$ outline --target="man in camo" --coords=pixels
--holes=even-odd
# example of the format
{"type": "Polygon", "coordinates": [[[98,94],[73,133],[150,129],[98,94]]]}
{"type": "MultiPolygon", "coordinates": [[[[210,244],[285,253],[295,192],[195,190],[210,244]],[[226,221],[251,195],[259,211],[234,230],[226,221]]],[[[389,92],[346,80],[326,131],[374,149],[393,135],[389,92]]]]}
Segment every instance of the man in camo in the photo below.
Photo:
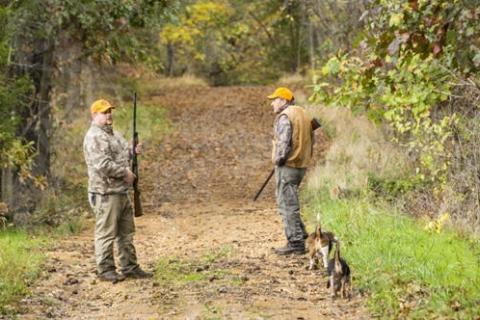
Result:
{"type": "Polygon", "coordinates": [[[274,136],[272,154],[272,161],[275,167],[277,206],[283,221],[287,241],[287,246],[274,250],[278,255],[299,254],[305,253],[305,240],[308,236],[300,215],[300,206],[298,196],[298,189],[312,156],[313,142],[312,118],[302,107],[294,105],[294,95],[288,88],[280,87],[267,97],[272,100],[271,105],[276,116],[274,123],[274,136]]]}
{"type": "MultiPolygon", "coordinates": [[[[101,99],[94,102],[91,106],[92,123],[84,139],[83,149],[89,177],[88,190],[89,201],[96,217],[95,234],[95,253],[98,279],[115,282],[122,281],[127,277],[138,278],[147,278],[153,275],[144,271],[138,266],[135,248],[133,244],[133,237],[135,230],[132,206],[128,197],[128,189],[133,183],[135,176],[129,168],[129,162],[131,155],[131,149],[125,139],[117,132],[113,131],[112,105],[107,100],[101,99]],[[118,249],[121,275],[116,272],[113,254],[113,245],[115,239],[118,249]]],[[[136,151],[141,151],[139,147],[136,151]]]]}

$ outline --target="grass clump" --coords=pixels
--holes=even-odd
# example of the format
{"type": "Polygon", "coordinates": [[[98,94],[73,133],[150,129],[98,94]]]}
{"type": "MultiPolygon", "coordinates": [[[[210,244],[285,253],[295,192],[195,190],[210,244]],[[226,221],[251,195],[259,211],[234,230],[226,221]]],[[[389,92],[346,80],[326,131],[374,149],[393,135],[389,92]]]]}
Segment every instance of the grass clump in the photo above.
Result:
{"type": "Polygon", "coordinates": [[[327,189],[307,195],[312,214],[306,218],[313,222],[315,218],[315,212],[321,212],[321,221],[325,229],[334,231],[343,244],[343,254],[353,269],[355,289],[369,294],[368,305],[373,314],[391,318],[405,317],[414,318],[436,317],[468,319],[480,314],[480,249],[450,230],[437,233],[428,232],[417,221],[374,203],[365,196],[338,200],[330,200],[327,189]]]}
{"type": "Polygon", "coordinates": [[[41,237],[34,237],[28,236],[26,232],[17,230],[16,231],[8,230],[0,231],[0,314],[6,314],[15,310],[14,304],[23,296],[28,293],[28,285],[34,281],[39,275],[45,257],[41,254],[40,250],[45,244],[45,239],[41,237]]]}
{"type": "Polygon", "coordinates": [[[223,270],[216,270],[207,264],[196,261],[186,261],[175,257],[163,258],[158,260],[156,268],[156,279],[162,286],[172,286],[177,287],[199,282],[207,281],[211,279],[222,279],[228,273],[223,270]]]}
{"type": "Polygon", "coordinates": [[[222,266],[222,261],[231,255],[232,249],[230,246],[224,246],[220,248],[206,253],[200,258],[193,260],[185,260],[175,257],[168,257],[159,259],[156,268],[156,279],[161,286],[180,287],[190,284],[199,283],[214,282],[221,281],[222,283],[236,286],[244,283],[238,276],[233,274],[222,266]]]}
{"type": "Polygon", "coordinates": [[[224,245],[218,249],[207,253],[203,256],[201,260],[206,263],[214,263],[222,259],[223,258],[227,258],[231,256],[233,248],[229,245],[224,245]]]}
{"type": "Polygon", "coordinates": [[[182,76],[178,77],[161,77],[156,75],[148,74],[144,74],[138,81],[138,88],[140,96],[152,96],[161,94],[163,91],[175,88],[181,88],[197,86],[198,87],[206,87],[209,85],[208,82],[203,79],[190,74],[186,74],[182,76]]]}

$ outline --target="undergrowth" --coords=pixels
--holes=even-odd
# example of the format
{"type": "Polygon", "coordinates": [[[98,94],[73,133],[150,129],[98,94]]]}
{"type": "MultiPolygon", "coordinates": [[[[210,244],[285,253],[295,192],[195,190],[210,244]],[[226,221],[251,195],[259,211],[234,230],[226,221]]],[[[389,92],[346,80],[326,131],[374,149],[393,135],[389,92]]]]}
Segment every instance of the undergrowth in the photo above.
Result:
{"type": "Polygon", "coordinates": [[[439,233],[427,231],[420,222],[393,210],[386,204],[371,201],[367,194],[339,200],[331,200],[327,190],[314,191],[310,189],[304,193],[308,207],[306,220],[313,224],[316,220],[316,214],[320,213],[322,226],[336,234],[342,243],[342,252],[352,268],[355,288],[357,293],[368,294],[368,305],[373,315],[383,318],[393,318],[406,317],[415,319],[426,318],[440,318],[472,319],[480,314],[480,252],[478,241],[461,237],[453,230],[445,229],[439,233]]]}
{"type": "MultiPolygon", "coordinates": [[[[143,105],[137,104],[137,120],[136,127],[140,141],[147,142],[158,143],[166,134],[170,132],[172,125],[171,121],[168,119],[165,108],[155,105],[143,105]]],[[[113,114],[114,124],[114,128],[123,134],[127,141],[131,141],[133,125],[132,118],[133,120],[133,104],[123,105],[116,109],[113,114]]]]}
{"type": "Polygon", "coordinates": [[[28,286],[39,276],[42,264],[45,258],[40,250],[46,245],[46,241],[44,237],[35,237],[27,235],[26,231],[16,230],[5,230],[0,232],[0,315],[14,312],[16,308],[15,304],[23,296],[28,293],[28,286]]]}

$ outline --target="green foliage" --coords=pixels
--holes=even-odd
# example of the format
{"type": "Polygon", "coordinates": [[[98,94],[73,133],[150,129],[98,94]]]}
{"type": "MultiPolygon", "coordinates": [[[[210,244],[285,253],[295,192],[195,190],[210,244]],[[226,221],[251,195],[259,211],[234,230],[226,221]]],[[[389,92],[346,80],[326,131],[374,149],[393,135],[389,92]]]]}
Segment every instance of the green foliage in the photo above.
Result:
{"type": "Polygon", "coordinates": [[[12,312],[16,308],[11,305],[16,302],[24,295],[28,292],[28,285],[39,276],[41,264],[44,260],[44,256],[40,251],[44,244],[44,240],[40,238],[29,237],[24,231],[10,231],[0,231],[0,314],[12,312]]]}
{"type": "MultiPolygon", "coordinates": [[[[26,175],[31,164],[33,153],[32,144],[17,136],[18,126],[21,120],[21,115],[23,110],[28,107],[28,96],[32,91],[32,85],[28,78],[23,77],[15,78],[11,78],[7,76],[8,66],[8,60],[10,55],[9,36],[2,30],[0,33],[0,126],[0,168],[17,167],[26,175]]],[[[0,8],[0,26],[5,22],[5,16],[8,12],[5,8],[0,8]]]]}
{"type": "Polygon", "coordinates": [[[480,14],[469,0],[449,2],[439,1],[375,1],[368,12],[368,29],[358,49],[351,53],[334,56],[322,67],[321,72],[315,78],[313,100],[332,105],[341,105],[349,108],[354,112],[366,113],[372,121],[378,123],[387,122],[394,130],[394,141],[405,147],[418,161],[416,173],[423,179],[439,183],[442,190],[447,183],[448,169],[452,155],[448,146],[452,138],[452,128],[459,122],[455,110],[442,114],[443,107],[452,94],[456,79],[454,72],[469,72],[479,70],[474,58],[477,54],[478,48],[469,44],[478,42],[480,27],[475,18],[480,14]],[[471,59],[458,60],[454,58],[460,54],[471,59]],[[468,34],[464,32],[464,28],[471,30],[468,34]]]}
{"type": "Polygon", "coordinates": [[[49,40],[57,44],[63,35],[83,45],[84,49],[83,56],[92,56],[99,61],[110,63],[121,59],[134,61],[145,57],[147,53],[147,45],[141,41],[144,34],[138,34],[138,30],[142,30],[153,23],[151,16],[161,16],[167,1],[154,1],[148,0],[136,1],[132,0],[120,1],[111,0],[95,1],[65,1],[61,0],[45,1],[38,1],[29,0],[20,2],[15,2],[10,8],[12,16],[9,20],[9,31],[13,34],[18,34],[33,41],[38,39],[49,40]]]}
{"type": "MultiPolygon", "coordinates": [[[[314,60],[313,51],[309,51],[309,39],[308,26],[314,23],[307,20],[313,14],[314,5],[291,1],[280,1],[276,0],[262,1],[215,0],[211,1],[182,1],[165,15],[170,19],[162,25],[160,33],[160,45],[164,47],[163,55],[166,62],[163,71],[170,76],[191,73],[209,80],[215,85],[238,83],[263,83],[274,80],[284,73],[304,72],[309,59],[314,60]]],[[[312,49],[315,44],[311,42],[312,49]]]]}
{"type": "Polygon", "coordinates": [[[403,179],[399,178],[394,178],[390,179],[377,176],[375,173],[368,173],[367,188],[376,195],[380,196],[386,199],[394,200],[398,197],[419,189],[425,187],[425,181],[418,176],[403,179]]]}
{"type": "MultiPolygon", "coordinates": [[[[218,33],[222,27],[224,27],[231,14],[229,7],[225,4],[221,3],[214,3],[210,1],[202,1],[190,5],[185,8],[185,13],[176,24],[169,23],[164,26],[160,34],[160,38],[162,42],[176,44],[185,46],[185,50],[192,49],[186,46],[200,45],[206,40],[207,32],[213,30],[218,33]]],[[[196,59],[204,60],[205,56],[201,53],[197,54],[190,55],[196,59]]]]}
{"type": "Polygon", "coordinates": [[[206,65],[209,69],[213,68],[212,64],[217,64],[220,56],[224,55],[224,52],[215,52],[211,55],[207,55],[208,47],[216,47],[216,51],[223,51],[223,47],[216,44],[223,42],[223,35],[228,26],[228,21],[233,13],[227,2],[199,1],[186,6],[182,15],[174,23],[173,21],[164,25],[160,33],[160,40],[162,44],[174,47],[176,51],[176,55],[183,58],[180,62],[192,66],[192,62],[196,62],[197,65],[206,65]]]}
{"type": "MultiPolygon", "coordinates": [[[[51,136],[49,119],[50,103],[46,101],[51,89],[52,70],[56,67],[54,59],[43,59],[48,56],[55,57],[55,53],[63,48],[65,38],[84,46],[80,55],[69,59],[79,59],[92,57],[101,62],[111,63],[121,60],[137,61],[145,58],[148,46],[142,37],[147,33],[137,34],[138,30],[144,29],[152,23],[151,17],[159,15],[167,2],[146,0],[142,1],[65,1],[61,0],[45,1],[26,0],[0,4],[0,119],[0,168],[13,168],[15,173],[19,172],[19,181],[31,180],[41,189],[45,188],[46,182],[45,177],[34,177],[30,169],[35,166],[33,162],[37,159],[48,159],[49,147],[36,149],[40,145],[51,141],[40,141],[39,136],[51,136]]],[[[37,169],[43,172],[48,172],[48,164],[46,160],[37,169]]]]}
{"type": "Polygon", "coordinates": [[[480,277],[478,273],[478,262],[480,258],[480,251],[474,241],[460,237],[454,232],[447,230],[435,234],[424,230],[418,222],[397,213],[392,213],[389,207],[381,208],[367,198],[351,198],[338,201],[330,200],[327,190],[307,194],[311,214],[306,219],[314,224],[316,212],[320,212],[322,225],[325,229],[334,231],[342,243],[343,255],[351,266],[356,290],[367,294],[369,307],[373,315],[380,318],[410,318],[414,319],[427,318],[446,318],[467,319],[474,318],[479,312],[480,290],[480,277]]]}
{"type": "Polygon", "coordinates": [[[463,72],[473,72],[479,69],[480,65],[474,59],[480,51],[479,42],[480,27],[478,20],[480,13],[477,8],[478,4],[475,0],[465,0],[445,1],[441,0],[429,1],[416,0],[407,2],[399,0],[391,1],[376,0],[371,8],[368,19],[369,35],[366,40],[374,55],[369,58],[383,60],[387,55],[393,58],[401,56],[404,51],[411,51],[426,57],[432,53],[436,58],[444,53],[446,49],[455,50],[455,56],[450,55],[445,66],[463,72]]]}

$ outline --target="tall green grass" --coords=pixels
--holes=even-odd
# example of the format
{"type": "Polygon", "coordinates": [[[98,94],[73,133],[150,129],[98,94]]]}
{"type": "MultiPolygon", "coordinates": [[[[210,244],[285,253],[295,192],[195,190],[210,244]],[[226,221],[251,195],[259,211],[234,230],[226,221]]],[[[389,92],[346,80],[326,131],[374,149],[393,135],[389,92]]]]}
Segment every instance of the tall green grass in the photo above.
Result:
{"type": "Polygon", "coordinates": [[[5,230],[0,232],[0,314],[4,314],[13,311],[15,308],[8,305],[17,301],[28,292],[28,285],[38,277],[44,257],[39,250],[44,246],[45,242],[44,238],[28,236],[26,232],[22,231],[11,231],[5,230]]]}
{"type": "Polygon", "coordinates": [[[314,225],[316,213],[320,211],[322,226],[326,229],[334,231],[341,241],[343,254],[353,270],[354,286],[360,293],[368,294],[368,305],[373,315],[385,318],[394,318],[405,317],[413,319],[427,318],[472,319],[480,315],[480,247],[472,240],[462,238],[451,230],[445,230],[440,233],[433,233],[426,231],[420,222],[393,211],[388,207],[371,202],[367,196],[338,200],[330,200],[327,190],[314,192],[310,190],[304,194],[308,203],[307,220],[314,225]]]}

